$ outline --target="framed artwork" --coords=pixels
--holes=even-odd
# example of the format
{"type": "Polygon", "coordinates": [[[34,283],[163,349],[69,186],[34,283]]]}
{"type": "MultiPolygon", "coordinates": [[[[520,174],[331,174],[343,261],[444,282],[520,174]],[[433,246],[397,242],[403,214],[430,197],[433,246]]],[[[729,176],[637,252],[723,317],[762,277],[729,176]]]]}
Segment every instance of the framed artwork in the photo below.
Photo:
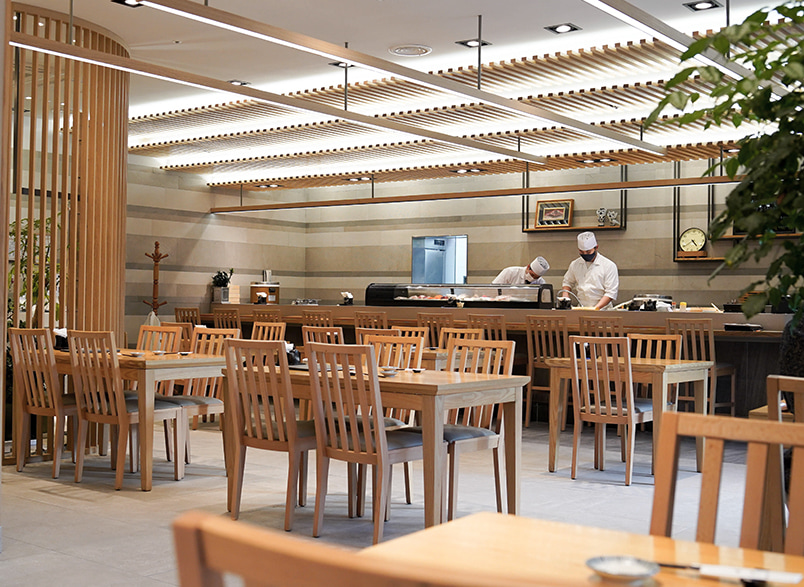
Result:
{"type": "Polygon", "coordinates": [[[536,204],[536,210],[535,227],[570,227],[572,219],[573,205],[574,200],[570,199],[563,199],[559,200],[539,200],[536,204]]]}

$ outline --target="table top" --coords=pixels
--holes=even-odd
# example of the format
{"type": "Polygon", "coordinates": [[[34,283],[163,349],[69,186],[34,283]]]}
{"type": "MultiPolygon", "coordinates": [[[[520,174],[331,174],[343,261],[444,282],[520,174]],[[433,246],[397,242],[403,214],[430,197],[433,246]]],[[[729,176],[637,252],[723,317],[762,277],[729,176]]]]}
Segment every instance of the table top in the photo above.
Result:
{"type": "MultiPolygon", "coordinates": [[[[641,358],[631,357],[632,370],[647,371],[666,371],[689,370],[706,369],[710,368],[715,364],[711,361],[695,360],[659,359],[641,358]]],[[[549,367],[561,367],[566,368],[572,366],[572,359],[568,357],[562,358],[549,358],[545,360],[545,364],[549,367]]]]}
{"type": "MultiPolygon", "coordinates": [[[[475,514],[382,543],[363,550],[360,555],[411,566],[439,568],[464,572],[477,577],[489,576],[489,585],[523,584],[558,585],[601,584],[601,579],[584,563],[590,558],[609,555],[631,555],[649,561],[680,564],[705,564],[728,565],[804,573],[804,557],[676,540],[668,538],[485,512],[475,514]]],[[[696,571],[662,568],[648,585],[672,586],[677,585],[724,585],[719,580],[702,577],[696,571]]]]}
{"type": "MultiPolygon", "coordinates": [[[[132,349],[119,349],[117,355],[121,369],[149,369],[180,368],[188,366],[221,366],[225,365],[225,357],[220,355],[172,353],[158,354],[151,351],[139,351],[132,349]],[[142,356],[133,356],[141,352],[142,356]]],[[[57,365],[70,365],[69,351],[54,351],[57,365]]]]}

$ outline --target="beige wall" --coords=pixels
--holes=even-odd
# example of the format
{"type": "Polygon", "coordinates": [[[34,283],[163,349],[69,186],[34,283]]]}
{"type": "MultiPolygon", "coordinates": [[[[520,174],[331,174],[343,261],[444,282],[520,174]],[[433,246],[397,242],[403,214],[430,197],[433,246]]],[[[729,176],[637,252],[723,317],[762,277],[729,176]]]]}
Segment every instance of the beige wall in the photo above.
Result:
{"type": "MultiPolygon", "coordinates": [[[[130,157],[129,180],[127,286],[127,329],[131,338],[149,310],[142,300],[151,298],[152,263],[144,254],[153,250],[153,242],[159,240],[162,252],[171,255],[160,264],[160,299],[168,301],[159,314],[171,317],[175,305],[198,305],[207,312],[211,299],[210,278],[215,271],[235,267],[234,284],[240,285],[245,296],[250,282],[259,280],[263,268],[271,269],[280,285],[283,304],[300,297],[321,299],[323,303],[339,303],[341,291],[352,291],[358,304],[362,303],[366,286],[372,282],[410,282],[411,236],[468,234],[469,283],[487,283],[506,265],[526,263],[538,254],[547,257],[552,267],[545,278],[558,288],[567,265],[577,254],[574,232],[522,233],[521,228],[522,197],[510,197],[321,208],[263,213],[208,215],[212,205],[236,205],[241,201],[239,193],[206,188],[201,179],[188,174],[160,171],[146,158],[130,157]]],[[[672,188],[632,191],[628,192],[627,230],[598,232],[600,251],[618,264],[620,271],[620,302],[638,293],[663,293],[692,305],[723,304],[736,296],[744,285],[762,276],[760,271],[743,269],[708,282],[708,276],[718,263],[673,263],[672,188]]],[[[400,183],[377,184],[375,196],[521,187],[522,176],[512,175],[400,183]]],[[[334,199],[369,196],[371,187],[347,185],[341,188],[276,192],[269,197],[244,195],[243,202],[258,202],[334,199]]],[[[530,186],[594,183],[619,180],[620,169],[611,167],[601,169],[531,174],[530,186]]],[[[617,208],[620,192],[569,193],[575,204],[574,226],[596,225],[595,210],[601,206],[617,208]]],[[[682,188],[684,207],[680,225],[706,227],[706,187],[682,188]]],[[[670,163],[630,167],[627,172],[630,180],[673,177],[670,163]]],[[[682,176],[699,177],[705,170],[706,162],[683,163],[682,176]]],[[[718,187],[715,200],[722,206],[728,187],[718,187]]],[[[729,245],[718,242],[713,254],[722,255],[729,245]]],[[[537,197],[530,198],[533,212],[537,197]]]]}

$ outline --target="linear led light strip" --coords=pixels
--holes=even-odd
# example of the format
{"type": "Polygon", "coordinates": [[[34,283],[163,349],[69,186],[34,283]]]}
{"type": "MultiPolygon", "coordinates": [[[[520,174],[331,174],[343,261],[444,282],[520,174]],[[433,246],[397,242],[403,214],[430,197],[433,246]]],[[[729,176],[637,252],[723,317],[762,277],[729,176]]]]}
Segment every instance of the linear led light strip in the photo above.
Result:
{"type": "Polygon", "coordinates": [[[141,0],[139,4],[223,29],[321,56],[371,69],[435,89],[496,106],[518,114],[524,114],[555,124],[567,127],[620,144],[661,155],[666,155],[666,149],[622,134],[573,119],[542,108],[483,91],[449,79],[419,71],[317,39],[186,0],[141,0]]]}
{"type": "MultiPolygon", "coordinates": [[[[623,0],[583,0],[588,4],[647,34],[651,35],[659,39],[682,52],[686,51],[695,39],[678,30],[673,28],[637,7],[623,0]]],[[[710,48],[693,58],[705,65],[714,67],[729,77],[740,79],[750,76],[752,72],[738,64],[727,61],[721,54],[710,48]]],[[[771,87],[773,93],[779,96],[785,95],[789,91],[773,83],[771,87]]]]}
{"type": "Polygon", "coordinates": [[[303,99],[273,93],[245,86],[234,86],[228,82],[144,62],[74,46],[13,31],[9,37],[9,44],[16,47],[36,51],[100,66],[181,84],[205,90],[219,91],[243,96],[263,102],[285,106],[296,110],[313,112],[330,117],[343,119],[369,127],[405,133],[427,139],[455,145],[541,165],[545,164],[545,159],[535,155],[487,144],[471,139],[449,135],[392,121],[343,110],[303,99]]]}

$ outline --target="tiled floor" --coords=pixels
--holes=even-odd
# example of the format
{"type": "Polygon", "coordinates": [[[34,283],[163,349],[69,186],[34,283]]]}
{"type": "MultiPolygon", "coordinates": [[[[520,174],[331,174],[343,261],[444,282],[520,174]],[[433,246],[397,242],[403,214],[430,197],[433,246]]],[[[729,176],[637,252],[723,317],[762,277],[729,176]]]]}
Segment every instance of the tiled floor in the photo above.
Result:
{"type": "MultiPolygon", "coordinates": [[[[88,457],[83,483],[73,483],[73,465],[65,459],[59,480],[50,478],[50,463],[32,463],[20,474],[11,466],[3,467],[1,511],[4,552],[0,553],[0,582],[1,586],[177,585],[170,522],[178,514],[194,508],[225,516],[226,488],[219,431],[212,424],[201,430],[192,432],[193,461],[183,482],[172,481],[172,466],[157,452],[153,492],[140,492],[138,475],[127,474],[123,489],[115,492],[108,458],[88,457]]],[[[650,473],[650,432],[639,433],[633,485],[624,487],[624,466],[619,459],[619,443],[612,430],[609,438],[607,468],[603,473],[592,468],[592,431],[585,433],[577,480],[570,480],[571,432],[563,433],[558,472],[547,473],[547,426],[535,422],[523,433],[522,515],[643,533],[648,531],[654,483],[650,473]]],[[[247,459],[241,521],[280,530],[283,523],[287,459],[285,454],[251,451],[247,459]]],[[[363,519],[346,518],[345,465],[333,464],[321,540],[357,548],[371,545],[372,529],[370,510],[363,519]]],[[[490,452],[466,455],[461,461],[459,515],[495,509],[490,452]]],[[[741,450],[733,447],[730,461],[724,468],[724,490],[721,500],[718,543],[737,544],[744,470],[740,462],[741,450]]],[[[414,504],[405,505],[401,469],[395,475],[391,520],[386,523],[384,541],[424,528],[420,463],[414,464],[414,504]]],[[[683,507],[692,498],[696,504],[700,476],[694,473],[694,446],[685,444],[677,508],[694,510],[677,512],[675,537],[693,538],[695,507],[683,507]]],[[[313,513],[314,473],[311,466],[309,506],[297,509],[293,535],[310,536],[313,513]]]]}

